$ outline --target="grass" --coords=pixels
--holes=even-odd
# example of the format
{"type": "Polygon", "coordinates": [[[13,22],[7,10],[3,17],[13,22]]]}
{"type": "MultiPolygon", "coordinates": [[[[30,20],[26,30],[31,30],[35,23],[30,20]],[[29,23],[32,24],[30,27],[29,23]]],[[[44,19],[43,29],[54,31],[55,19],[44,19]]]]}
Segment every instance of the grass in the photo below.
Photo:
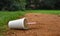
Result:
{"type": "Polygon", "coordinates": [[[59,15],[60,14],[60,10],[28,10],[24,11],[0,11],[0,36],[4,36],[2,35],[4,31],[5,33],[7,30],[8,21],[12,20],[19,19],[20,16],[23,16],[27,13],[37,13],[50,14],[55,14],[59,15]]]}

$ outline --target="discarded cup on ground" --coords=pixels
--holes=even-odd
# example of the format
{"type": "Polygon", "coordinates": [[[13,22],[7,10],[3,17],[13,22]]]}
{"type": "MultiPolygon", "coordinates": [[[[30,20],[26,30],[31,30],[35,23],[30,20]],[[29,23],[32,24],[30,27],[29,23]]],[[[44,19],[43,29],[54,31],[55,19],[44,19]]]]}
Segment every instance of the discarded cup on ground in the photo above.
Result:
{"type": "Polygon", "coordinates": [[[28,29],[26,23],[26,19],[24,18],[20,18],[22,19],[12,20],[14,21],[9,21],[8,26],[9,28],[16,29],[28,29]]]}

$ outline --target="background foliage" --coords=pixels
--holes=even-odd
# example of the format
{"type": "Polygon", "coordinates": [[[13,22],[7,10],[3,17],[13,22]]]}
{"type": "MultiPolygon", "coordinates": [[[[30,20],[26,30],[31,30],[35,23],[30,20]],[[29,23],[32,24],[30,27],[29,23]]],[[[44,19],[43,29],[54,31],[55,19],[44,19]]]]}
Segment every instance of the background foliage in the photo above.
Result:
{"type": "Polygon", "coordinates": [[[60,9],[60,0],[0,0],[0,10],[7,10],[11,11],[12,9],[14,11],[19,10],[32,9],[60,9]]]}

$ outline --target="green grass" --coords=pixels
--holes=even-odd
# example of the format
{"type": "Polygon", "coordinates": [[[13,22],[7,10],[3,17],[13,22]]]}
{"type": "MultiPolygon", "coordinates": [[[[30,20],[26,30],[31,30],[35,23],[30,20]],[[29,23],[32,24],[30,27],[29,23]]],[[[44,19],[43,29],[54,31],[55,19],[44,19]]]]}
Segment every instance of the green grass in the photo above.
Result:
{"type": "Polygon", "coordinates": [[[28,10],[24,11],[0,11],[0,36],[4,36],[1,34],[4,32],[6,32],[8,23],[8,21],[12,20],[19,19],[20,16],[23,16],[27,13],[37,13],[50,14],[55,14],[59,15],[60,14],[60,10],[28,10]]]}

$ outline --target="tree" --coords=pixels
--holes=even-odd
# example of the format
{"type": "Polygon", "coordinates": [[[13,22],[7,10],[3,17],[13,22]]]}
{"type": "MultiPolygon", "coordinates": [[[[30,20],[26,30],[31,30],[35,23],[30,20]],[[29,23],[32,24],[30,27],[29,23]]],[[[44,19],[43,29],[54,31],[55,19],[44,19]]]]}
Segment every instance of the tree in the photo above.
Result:
{"type": "Polygon", "coordinates": [[[25,0],[0,0],[0,10],[7,10],[11,11],[12,10],[19,10],[25,8],[25,2],[24,4],[25,0]]]}
{"type": "MultiPolygon", "coordinates": [[[[60,9],[60,0],[28,0],[29,2],[28,6],[30,6],[32,7],[31,4],[34,5],[35,9],[60,9]]],[[[29,8],[30,8],[31,7],[29,7],[29,8]]]]}

